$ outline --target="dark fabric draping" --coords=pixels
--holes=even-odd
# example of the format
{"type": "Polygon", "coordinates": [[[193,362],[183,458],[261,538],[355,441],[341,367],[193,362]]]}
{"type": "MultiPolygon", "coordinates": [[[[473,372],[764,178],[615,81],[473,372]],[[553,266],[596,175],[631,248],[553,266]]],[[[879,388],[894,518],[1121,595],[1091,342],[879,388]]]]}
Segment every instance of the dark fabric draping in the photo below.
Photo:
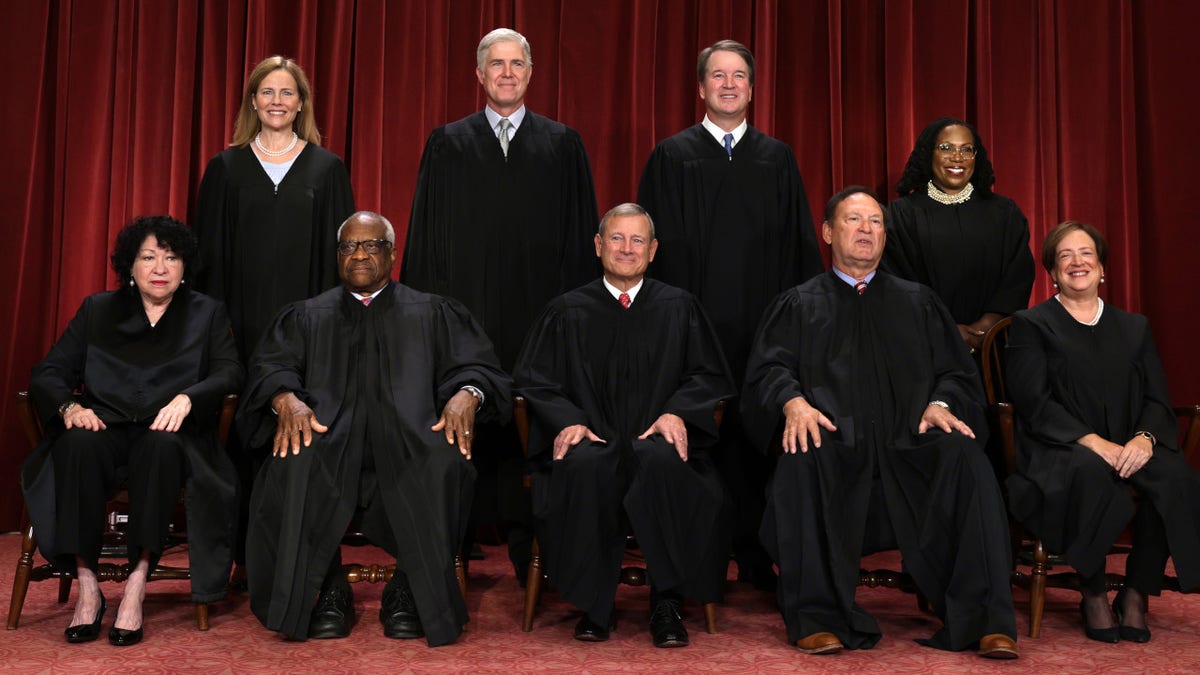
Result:
{"type": "MultiPolygon", "coordinates": [[[[47,350],[84,296],[115,285],[105,255],[118,228],[134,214],[164,212],[188,220],[206,160],[228,143],[246,73],[260,58],[279,52],[298,58],[314,84],[316,118],[327,148],[345,159],[359,206],[384,213],[405,232],[423,142],[432,129],[482,108],[483,98],[474,76],[474,50],[480,36],[495,26],[510,25],[530,38],[535,66],[527,100],[530,108],[579,130],[591,161],[599,208],[634,198],[641,169],[655,143],[701,119],[694,73],[698,49],[724,37],[745,41],[759,59],[750,123],[794,148],[813,210],[846,183],[862,183],[890,195],[918,132],[935,116],[952,115],[974,121],[989,146],[1001,193],[1014,199],[1028,217],[1035,247],[1053,225],[1069,217],[1094,223],[1109,236],[1111,247],[1105,300],[1150,316],[1176,402],[1200,400],[1200,364],[1189,358],[1200,318],[1193,292],[1200,240],[1188,231],[1192,208],[1185,166],[1200,150],[1189,116],[1197,97],[1188,29],[1200,22],[1200,4],[1122,0],[752,0],[614,0],[608,3],[535,0],[100,0],[26,0],[0,3],[0,58],[7,79],[0,114],[0,244],[8,256],[0,274],[1,401],[27,386],[30,366],[47,350]]],[[[0,403],[0,484],[14,485],[24,446],[13,406],[0,403]]],[[[0,490],[0,530],[17,526],[19,493],[0,490]]],[[[1049,297],[1049,281],[1039,273],[1032,302],[1049,297]]]]}

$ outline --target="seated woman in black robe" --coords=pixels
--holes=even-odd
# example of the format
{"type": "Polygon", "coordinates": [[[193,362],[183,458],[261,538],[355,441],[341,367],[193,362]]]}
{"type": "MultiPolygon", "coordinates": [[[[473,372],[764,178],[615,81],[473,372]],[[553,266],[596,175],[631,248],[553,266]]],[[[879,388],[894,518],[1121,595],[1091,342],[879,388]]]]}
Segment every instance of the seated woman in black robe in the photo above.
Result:
{"type": "Polygon", "coordinates": [[[901,197],[888,205],[887,241],[881,267],[897,276],[929,286],[947,306],[967,347],[974,353],[981,348],[983,335],[1000,319],[1027,307],[1035,273],[1026,218],[1013,200],[991,192],[996,178],[982,139],[971,124],[945,116],[928,125],[918,137],[896,190],[901,197]]]}
{"type": "Polygon", "coordinates": [[[224,596],[229,576],[235,489],[232,466],[216,441],[216,420],[223,396],[237,392],[244,378],[224,305],[185,285],[197,250],[196,238],[185,225],[165,215],[136,218],[118,234],[111,260],[122,287],[88,297],[44,360],[33,368],[30,391],[47,437],[22,466],[22,485],[41,551],[49,559],[76,566],[79,590],[74,616],[65,633],[69,643],[87,642],[98,638],[106,604],[96,577],[107,500],[125,480],[129,495],[128,552],[131,569],[108,641],[117,646],[136,644],[142,637],[142,603],[148,576],[160,557],[182,484],[187,481],[190,561],[194,602],[212,602],[224,596]]]}
{"type": "Polygon", "coordinates": [[[1160,594],[1167,557],[1171,556],[1183,591],[1200,587],[1200,475],[1190,468],[1179,450],[1177,424],[1170,405],[1166,379],[1145,318],[1105,304],[1098,295],[1107,259],[1107,245],[1100,233],[1091,226],[1068,220],[1050,231],[1043,246],[1042,261],[1060,294],[1014,316],[1008,345],[1006,379],[1018,418],[1017,473],[1008,480],[1011,513],[1053,552],[1060,553],[1081,574],[1081,610],[1088,638],[1106,642],[1150,640],[1145,620],[1146,596],[1160,594]],[[1132,520],[1134,545],[1126,561],[1126,583],[1108,610],[1104,561],[1111,545],[1132,520]]]}

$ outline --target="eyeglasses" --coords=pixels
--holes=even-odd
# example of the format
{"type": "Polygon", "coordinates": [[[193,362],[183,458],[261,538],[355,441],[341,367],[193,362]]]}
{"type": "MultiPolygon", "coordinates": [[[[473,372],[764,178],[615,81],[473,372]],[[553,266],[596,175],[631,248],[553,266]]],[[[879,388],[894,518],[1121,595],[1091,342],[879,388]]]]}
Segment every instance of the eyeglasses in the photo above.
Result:
{"type": "Polygon", "coordinates": [[[337,251],[340,256],[349,256],[354,254],[358,249],[361,246],[368,255],[375,255],[381,253],[391,246],[391,243],[385,239],[373,239],[369,240],[357,241],[351,240],[339,241],[337,245],[337,251]]]}
{"type": "Polygon", "coordinates": [[[948,143],[941,143],[936,146],[936,151],[941,155],[947,157],[952,157],[958,155],[964,158],[969,159],[974,158],[976,154],[976,150],[974,146],[969,144],[965,144],[960,146],[954,146],[948,143]]]}

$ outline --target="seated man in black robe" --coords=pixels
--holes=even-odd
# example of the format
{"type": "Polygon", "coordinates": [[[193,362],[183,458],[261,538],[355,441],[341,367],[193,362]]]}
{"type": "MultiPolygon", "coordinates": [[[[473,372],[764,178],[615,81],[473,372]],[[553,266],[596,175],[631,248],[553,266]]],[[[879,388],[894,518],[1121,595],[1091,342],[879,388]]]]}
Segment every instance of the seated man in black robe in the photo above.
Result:
{"type": "Polygon", "coordinates": [[[728,551],[728,502],[723,484],[707,451],[716,441],[715,405],[735,393],[716,336],[698,302],[690,293],[642,276],[657,247],[651,218],[637,204],[621,204],[604,216],[594,244],[604,269],[603,277],[552,300],[530,331],[514,372],[518,393],[527,398],[532,420],[528,451],[535,468],[532,478],[534,511],[548,574],[564,599],[586,612],[574,630],[576,640],[605,641],[615,626],[613,609],[629,523],[641,547],[651,582],[651,634],[656,647],[686,646],[689,639],[678,609],[683,597],[714,603],[721,598],[728,551]]]}
{"type": "Polygon", "coordinates": [[[359,211],[339,228],[337,254],[343,286],[283,308],[264,336],[251,362],[249,380],[237,421],[252,434],[252,447],[273,440],[273,453],[258,474],[251,499],[247,554],[251,608],[266,627],[293,639],[346,637],[353,621],[353,597],[340,565],[340,540],[358,510],[364,534],[396,558],[396,571],[384,591],[380,618],[388,638],[426,637],[431,647],[455,641],[468,617],[455,574],[453,559],[467,523],[475,471],[469,461],[474,421],[510,416],[510,381],[500,368],[490,342],[466,310],[455,301],[415,291],[388,278],[396,259],[393,227],[380,215],[359,211]]]}
{"type": "Polygon", "coordinates": [[[770,486],[760,536],[780,569],[778,599],[790,641],[806,653],[823,654],[873,646],[881,636],[876,621],[854,602],[861,555],[899,547],[907,570],[945,625],[923,644],[949,650],[976,648],[983,657],[1017,658],[1015,618],[1009,581],[1011,561],[1005,507],[980,437],[984,435],[983,398],[973,363],[947,310],[929,288],[877,271],[886,239],[882,209],[867,189],[856,185],[835,195],[826,208],[822,236],[831,246],[833,269],[778,296],[764,315],[748,365],[742,405],[743,416],[759,447],[771,453],[782,421],[782,451],[770,486]]]}

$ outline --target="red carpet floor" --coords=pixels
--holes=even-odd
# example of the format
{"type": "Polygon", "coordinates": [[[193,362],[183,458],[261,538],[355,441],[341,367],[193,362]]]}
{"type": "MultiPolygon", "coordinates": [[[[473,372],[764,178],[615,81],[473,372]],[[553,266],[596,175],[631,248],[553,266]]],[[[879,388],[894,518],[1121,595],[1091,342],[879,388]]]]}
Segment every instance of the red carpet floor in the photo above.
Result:
{"type": "MultiPolygon", "coordinates": [[[[183,582],[152,583],[146,602],[145,642],[122,650],[101,641],[82,645],[68,645],[62,637],[74,598],[65,606],[56,603],[56,583],[31,584],[19,630],[0,632],[0,673],[508,673],[531,672],[564,673],[709,673],[788,672],[925,674],[936,673],[1200,673],[1200,595],[1167,594],[1151,601],[1150,625],[1154,639],[1148,644],[1105,645],[1084,639],[1077,614],[1078,594],[1050,589],[1041,638],[1020,637],[1021,659],[1009,662],[986,661],[971,653],[946,653],[919,646],[913,639],[930,635],[939,622],[918,610],[914,596],[886,589],[859,589],[859,602],[879,620],[885,636],[875,649],[821,657],[806,656],[789,646],[772,596],[734,582],[718,613],[719,635],[706,635],[699,606],[688,606],[686,619],[692,640],[688,649],[657,650],[651,646],[647,626],[647,590],[623,587],[617,600],[618,628],[608,643],[584,644],[570,639],[577,614],[552,592],[545,595],[532,634],[519,631],[523,596],[499,547],[485,547],[486,559],[472,562],[467,600],[472,619],[458,644],[431,650],[422,642],[384,639],[377,618],[382,584],[355,586],[358,622],[348,640],[287,642],[263,628],[251,614],[244,593],[212,606],[211,631],[197,632],[183,582]]],[[[0,535],[0,598],[9,599],[19,541],[17,534],[0,535]]],[[[375,549],[347,549],[345,560],[386,562],[375,549]]],[[[120,588],[110,583],[102,585],[110,604],[104,631],[111,625],[120,588]]],[[[1027,631],[1027,595],[1016,590],[1019,630],[1027,631]]],[[[897,554],[870,558],[868,567],[897,565],[897,554]]]]}

